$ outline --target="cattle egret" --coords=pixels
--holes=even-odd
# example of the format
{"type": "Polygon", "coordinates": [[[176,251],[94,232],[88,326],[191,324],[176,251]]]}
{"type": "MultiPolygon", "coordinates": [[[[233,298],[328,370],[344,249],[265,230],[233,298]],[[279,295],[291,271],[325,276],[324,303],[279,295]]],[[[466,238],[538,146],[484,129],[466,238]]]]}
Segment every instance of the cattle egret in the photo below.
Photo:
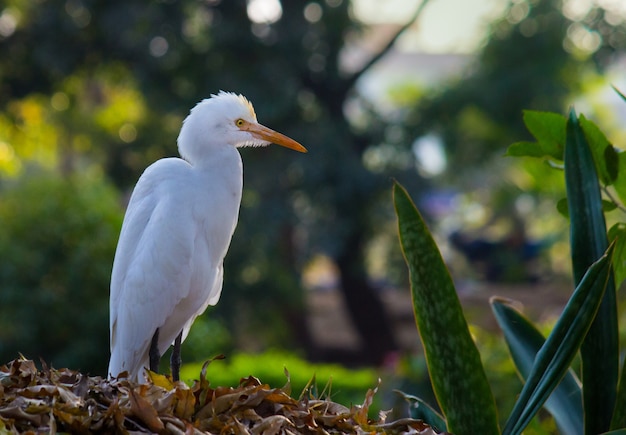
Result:
{"type": "Polygon", "coordinates": [[[223,262],[237,222],[243,185],[242,160],[236,147],[265,146],[274,143],[301,152],[307,150],[297,142],[258,123],[252,104],[243,96],[222,91],[197,104],[184,121],[177,142],[181,158],[164,158],[150,165],[141,176],[132,194],[123,223],[112,270],[110,301],[110,342],[111,356],[108,371],[109,376],[114,377],[125,371],[135,380],[145,381],[145,367],[157,371],[160,357],[173,344],[171,367],[173,380],[179,380],[180,345],[185,339],[194,320],[209,306],[217,303],[221,293],[223,278],[223,262]]]}

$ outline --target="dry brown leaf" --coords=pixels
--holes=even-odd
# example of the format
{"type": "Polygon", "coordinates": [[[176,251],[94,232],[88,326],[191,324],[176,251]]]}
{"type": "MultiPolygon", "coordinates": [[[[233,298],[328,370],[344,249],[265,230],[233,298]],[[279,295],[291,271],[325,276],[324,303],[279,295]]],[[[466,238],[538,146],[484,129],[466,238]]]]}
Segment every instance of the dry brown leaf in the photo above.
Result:
{"type": "Polygon", "coordinates": [[[287,382],[283,388],[271,388],[253,376],[242,378],[238,387],[210,387],[206,377],[206,365],[191,388],[181,382],[173,382],[167,377],[152,372],[148,383],[138,384],[122,376],[111,380],[83,375],[77,371],[49,368],[46,364],[39,372],[32,361],[21,358],[0,367],[0,434],[68,432],[66,433],[89,433],[136,434],[150,432],[192,435],[205,434],[312,434],[407,434],[430,435],[435,433],[429,426],[417,420],[409,419],[386,423],[386,414],[380,414],[377,421],[368,421],[368,412],[377,388],[368,391],[362,406],[349,408],[335,402],[313,398],[310,391],[297,399],[290,396],[290,380],[286,371],[287,382]]]}
{"type": "Polygon", "coordinates": [[[356,411],[354,415],[355,420],[358,425],[367,425],[369,421],[368,420],[368,415],[369,409],[372,403],[373,403],[373,399],[382,380],[378,379],[378,385],[373,389],[368,389],[363,405],[359,406],[355,406],[356,411]]]}
{"type": "Polygon", "coordinates": [[[164,428],[164,424],[160,419],[156,410],[152,404],[141,395],[130,389],[131,413],[142,421],[151,431],[158,432],[162,431],[164,428]]]}
{"type": "Polygon", "coordinates": [[[195,408],[196,402],[195,397],[192,391],[188,389],[176,389],[174,392],[174,415],[180,418],[185,420],[189,420],[192,418],[195,408]]]}
{"type": "Polygon", "coordinates": [[[278,415],[274,415],[262,419],[260,423],[256,425],[252,428],[251,433],[255,435],[275,435],[282,431],[287,427],[296,427],[286,416],[278,415]]]}
{"type": "Polygon", "coordinates": [[[148,370],[146,370],[148,377],[150,383],[156,386],[163,388],[168,391],[170,391],[176,387],[175,383],[168,377],[164,375],[148,370]]]}
{"type": "Polygon", "coordinates": [[[41,402],[34,404],[31,399],[26,399],[18,396],[14,401],[7,405],[0,408],[0,416],[4,418],[13,419],[21,422],[27,425],[33,425],[34,427],[38,427],[44,424],[48,417],[47,413],[50,409],[41,402]]]}

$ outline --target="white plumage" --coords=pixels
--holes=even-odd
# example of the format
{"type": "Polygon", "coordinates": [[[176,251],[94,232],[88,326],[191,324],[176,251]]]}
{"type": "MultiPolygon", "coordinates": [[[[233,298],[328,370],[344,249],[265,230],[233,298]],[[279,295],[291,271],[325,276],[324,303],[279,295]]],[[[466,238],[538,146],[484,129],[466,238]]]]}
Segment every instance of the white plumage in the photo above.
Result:
{"type": "Polygon", "coordinates": [[[242,163],[237,146],[264,146],[273,142],[304,153],[306,149],[296,142],[257,123],[253,107],[242,95],[222,92],[197,104],[185,120],[178,138],[178,146],[181,157],[161,159],[147,168],[140,178],[132,194],[125,216],[113,264],[110,300],[110,334],[111,356],[108,372],[111,377],[127,371],[132,378],[143,380],[143,369],[148,367],[151,341],[158,327],[158,351],[161,356],[181,332],[184,341],[195,318],[220,299],[223,277],[223,261],[237,222],[243,184],[242,163]]]}

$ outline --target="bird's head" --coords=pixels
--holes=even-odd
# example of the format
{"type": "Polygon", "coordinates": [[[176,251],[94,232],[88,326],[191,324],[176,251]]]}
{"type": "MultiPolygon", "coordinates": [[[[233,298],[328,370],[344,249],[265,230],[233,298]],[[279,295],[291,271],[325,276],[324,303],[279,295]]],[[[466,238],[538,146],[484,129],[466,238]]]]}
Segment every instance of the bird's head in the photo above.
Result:
{"type": "Polygon", "coordinates": [[[294,140],[258,123],[253,106],[244,96],[228,92],[220,91],[217,95],[213,95],[197,104],[185,120],[178,138],[178,145],[182,157],[190,161],[201,158],[210,147],[229,145],[234,147],[257,146],[265,146],[274,143],[301,152],[307,152],[306,148],[294,140]]]}

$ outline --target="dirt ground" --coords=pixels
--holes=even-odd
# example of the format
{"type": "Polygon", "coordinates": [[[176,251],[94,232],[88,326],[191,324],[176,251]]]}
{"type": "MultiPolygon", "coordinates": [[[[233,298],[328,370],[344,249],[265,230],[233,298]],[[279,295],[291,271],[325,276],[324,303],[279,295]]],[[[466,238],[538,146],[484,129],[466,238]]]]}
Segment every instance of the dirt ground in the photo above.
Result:
{"type": "MultiPolygon", "coordinates": [[[[535,322],[540,322],[555,318],[560,314],[572,290],[572,286],[565,282],[551,282],[531,284],[505,285],[497,285],[479,282],[457,284],[460,299],[469,323],[494,331],[498,329],[489,304],[490,297],[495,296],[509,298],[520,302],[526,315],[535,322]]],[[[323,348],[340,348],[348,350],[358,348],[359,338],[349,319],[341,293],[335,289],[325,289],[308,291],[307,301],[309,309],[309,324],[317,345],[323,348]]],[[[415,325],[412,309],[412,303],[409,290],[402,291],[389,289],[381,292],[381,297],[394,325],[397,339],[405,351],[413,351],[420,348],[419,337],[415,325]]]]}

